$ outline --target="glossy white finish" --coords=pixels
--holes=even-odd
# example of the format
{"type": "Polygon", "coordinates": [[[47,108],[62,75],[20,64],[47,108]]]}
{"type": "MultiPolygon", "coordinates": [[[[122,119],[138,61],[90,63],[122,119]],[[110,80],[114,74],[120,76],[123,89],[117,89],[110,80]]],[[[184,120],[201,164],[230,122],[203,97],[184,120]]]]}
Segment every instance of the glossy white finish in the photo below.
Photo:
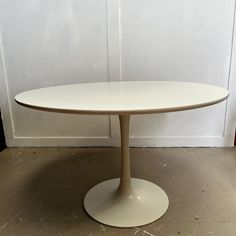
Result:
{"type": "Polygon", "coordinates": [[[113,179],[101,183],[92,188],[86,195],[84,201],[84,205],[85,209],[90,216],[101,223],[118,227],[132,227],[144,225],[150,223],[159,218],[166,212],[169,203],[168,198],[164,191],[159,187],[152,183],[141,179],[131,179],[130,168],[129,145],[129,127],[130,115],[119,115],[120,126],[121,146],[121,170],[120,179],[113,179]]]}
{"type": "Polygon", "coordinates": [[[143,114],[162,112],[178,111],[197,108],[214,104],[224,100],[229,95],[227,90],[216,86],[204,84],[183,82],[163,81],[139,81],[137,82],[115,82],[99,83],[79,84],[51,87],[27,91],[17,95],[14,99],[22,105],[37,109],[51,111],[84,114],[143,114]]]}
{"type": "Polygon", "coordinates": [[[151,182],[139,179],[133,178],[132,177],[132,181],[134,192],[124,197],[120,196],[117,190],[119,183],[119,179],[114,179],[105,181],[97,185],[91,189],[86,195],[84,201],[84,205],[86,210],[89,215],[99,222],[108,225],[118,227],[135,227],[148,224],[160,218],[166,211],[168,207],[169,203],[168,197],[164,191],[159,187],[151,182]]]}
{"type": "Polygon", "coordinates": [[[117,82],[78,84],[45,88],[24,92],[16,96],[15,100],[20,104],[31,108],[57,112],[61,112],[89,114],[120,114],[121,143],[121,178],[117,180],[112,180],[106,181],[92,188],[87,194],[84,201],[85,208],[89,215],[101,223],[113,226],[122,227],[132,227],[144,225],[150,223],[159,218],[166,212],[169,203],[168,198],[164,191],[157,186],[149,182],[141,180],[135,180],[131,181],[130,170],[129,147],[129,124],[130,114],[136,114],[177,111],[197,108],[214,104],[224,100],[228,95],[228,91],[222,88],[210,85],[184,82],[158,81],[140,81],[138,82],[117,82]]]}

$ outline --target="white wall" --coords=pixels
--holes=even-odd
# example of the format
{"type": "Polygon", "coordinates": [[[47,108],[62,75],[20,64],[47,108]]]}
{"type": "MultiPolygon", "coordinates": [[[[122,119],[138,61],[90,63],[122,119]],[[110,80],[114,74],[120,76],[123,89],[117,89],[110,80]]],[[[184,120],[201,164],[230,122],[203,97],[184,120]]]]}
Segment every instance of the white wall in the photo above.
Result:
{"type": "Polygon", "coordinates": [[[126,80],[179,80],[200,82],[218,85],[232,90],[229,101],[210,107],[196,110],[163,114],[133,116],[131,121],[131,145],[136,146],[229,146],[233,144],[233,139],[235,123],[235,109],[236,101],[233,89],[236,85],[234,77],[236,51],[232,47],[232,40],[234,21],[235,0],[211,0],[171,0],[167,1],[145,0],[70,0],[66,1],[50,0],[28,0],[24,1],[2,0],[0,4],[0,98],[8,146],[62,146],[119,145],[119,130],[117,117],[58,114],[32,110],[19,106],[12,99],[18,93],[28,89],[63,84],[86,82],[126,80]]]}

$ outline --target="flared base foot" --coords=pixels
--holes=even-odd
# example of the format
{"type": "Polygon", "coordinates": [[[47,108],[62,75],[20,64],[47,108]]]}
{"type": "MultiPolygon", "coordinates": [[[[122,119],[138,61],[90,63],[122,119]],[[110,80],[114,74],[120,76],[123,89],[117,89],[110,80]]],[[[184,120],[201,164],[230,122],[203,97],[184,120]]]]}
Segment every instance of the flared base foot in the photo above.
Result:
{"type": "Polygon", "coordinates": [[[113,179],[105,181],[93,187],[86,195],[84,201],[84,205],[85,209],[90,216],[97,221],[106,225],[118,227],[135,227],[145,225],[150,223],[160,218],[166,211],[168,207],[169,203],[168,198],[166,194],[161,188],[154,184],[148,181],[140,179],[132,178],[131,181],[132,181],[133,193],[127,196],[120,196],[117,191],[120,179],[113,179]]]}

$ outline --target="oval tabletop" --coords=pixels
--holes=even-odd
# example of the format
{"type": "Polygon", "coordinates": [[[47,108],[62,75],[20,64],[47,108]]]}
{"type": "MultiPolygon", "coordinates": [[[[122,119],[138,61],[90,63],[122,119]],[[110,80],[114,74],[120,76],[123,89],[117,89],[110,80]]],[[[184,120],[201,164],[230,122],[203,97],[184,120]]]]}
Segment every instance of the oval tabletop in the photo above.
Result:
{"type": "Polygon", "coordinates": [[[215,104],[222,101],[227,98],[229,94],[227,90],[223,88],[207,84],[185,82],[163,81],[122,81],[120,82],[107,82],[93,83],[75,84],[42,88],[28,91],[18,94],[15,98],[16,102],[24,106],[41,110],[67,113],[90,114],[142,114],[177,111],[197,108],[215,104]]]}

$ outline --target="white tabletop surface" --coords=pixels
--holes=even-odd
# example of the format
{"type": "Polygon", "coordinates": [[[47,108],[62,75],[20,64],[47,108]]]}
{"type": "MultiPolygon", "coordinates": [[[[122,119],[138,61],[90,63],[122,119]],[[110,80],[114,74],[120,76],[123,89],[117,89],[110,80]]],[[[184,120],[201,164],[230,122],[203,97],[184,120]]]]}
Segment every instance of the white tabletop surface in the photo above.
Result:
{"type": "Polygon", "coordinates": [[[198,108],[214,104],[224,100],[229,94],[227,90],[223,88],[211,85],[205,84],[185,82],[163,81],[123,81],[121,82],[106,82],[96,83],[76,84],[50,87],[31,90],[19,94],[14,98],[18,103],[24,106],[36,109],[50,111],[67,113],[90,114],[142,114],[176,111],[198,108]]]}

